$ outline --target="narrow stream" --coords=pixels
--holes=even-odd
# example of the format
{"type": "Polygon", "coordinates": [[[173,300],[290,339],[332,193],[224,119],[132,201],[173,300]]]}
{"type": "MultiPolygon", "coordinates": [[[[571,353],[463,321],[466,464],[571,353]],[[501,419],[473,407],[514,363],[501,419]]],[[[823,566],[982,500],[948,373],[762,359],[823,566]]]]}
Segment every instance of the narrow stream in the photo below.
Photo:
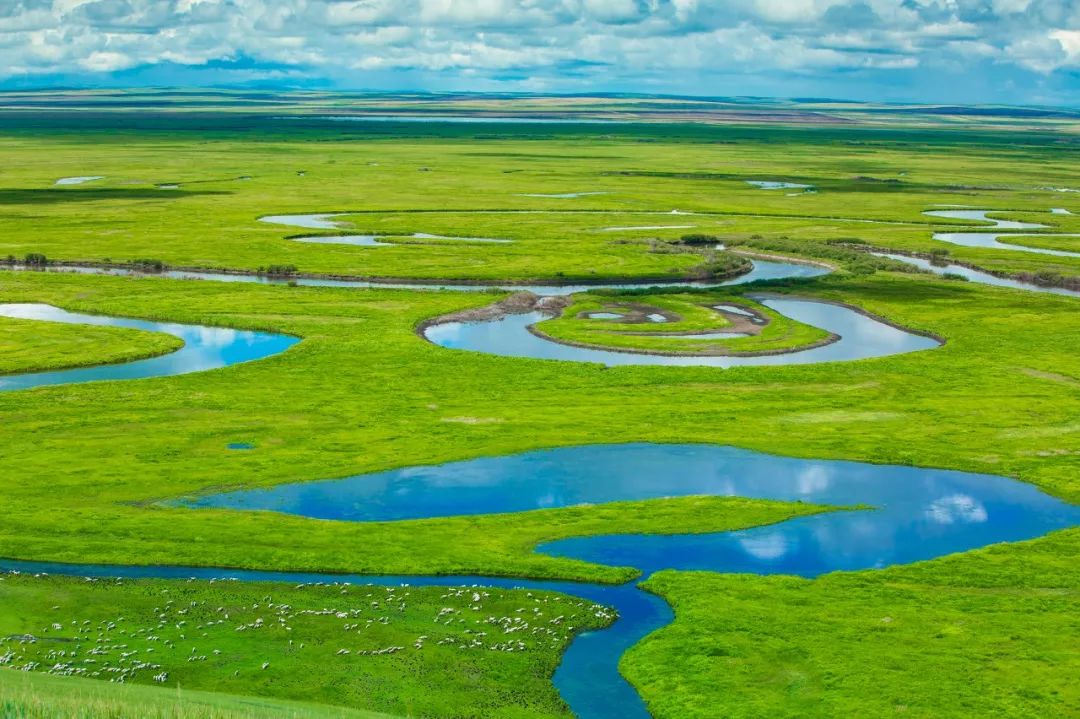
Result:
{"type": "Polygon", "coordinates": [[[1080,291],[1057,287],[1050,287],[1008,278],[999,277],[990,273],[970,268],[963,265],[948,263],[937,265],[925,259],[906,255],[874,251],[869,254],[899,261],[940,275],[951,274],[962,276],[973,282],[984,284],[1028,291],[1069,296],[1080,296],[1080,291]]]}
{"type": "Polygon", "coordinates": [[[1080,257],[1080,252],[1067,251],[1017,245],[999,241],[1003,237],[1037,236],[1046,237],[1080,237],[1080,234],[1061,234],[1025,233],[1021,230],[1047,228],[1041,224],[990,218],[986,215],[994,210],[957,210],[943,210],[923,211],[923,215],[952,219],[960,219],[991,223],[989,230],[1010,230],[1010,232],[983,231],[941,232],[933,234],[933,239],[961,246],[1012,250],[1057,256],[1080,257]]]}
{"type": "MultiPolygon", "coordinates": [[[[669,535],[609,535],[559,540],[537,548],[550,555],[637,568],[646,575],[663,568],[816,576],[830,571],[880,568],[932,558],[1000,542],[1028,539],[1080,523],[1080,509],[1045,494],[1033,486],[1010,478],[931,469],[790,458],[714,445],[623,444],[563,448],[222,494],[189,499],[188,506],[285,512],[323,520],[374,521],[510,512],[626,500],[698,495],[739,496],[840,505],[869,504],[873,509],[832,512],[737,532],[669,535]]],[[[630,583],[619,586],[509,578],[335,575],[162,566],[116,566],[0,561],[0,569],[86,576],[240,579],[246,581],[325,582],[428,585],[476,585],[554,590],[616,607],[620,618],[610,629],[583,634],[573,641],[556,672],[554,685],[581,719],[643,719],[649,715],[641,699],[617,671],[624,651],[673,619],[667,604],[630,583]]],[[[504,355],[623,364],[695,364],[725,367],[746,364],[797,364],[883,356],[932,348],[939,342],[897,328],[843,306],[787,297],[761,296],[759,301],[787,316],[840,335],[841,341],[818,348],[765,357],[663,357],[574,348],[538,339],[525,328],[542,318],[538,313],[512,316],[491,322],[442,324],[428,328],[427,337],[440,345],[504,355]]],[[[185,347],[169,355],[129,363],[0,378],[1,390],[107,379],[165,376],[224,366],[277,354],[298,340],[283,335],[76,314],[45,305],[0,305],[2,316],[166,331],[185,340],[185,347]]],[[[699,286],[731,285],[761,279],[826,274],[822,267],[755,260],[753,271],[733,280],[699,286]]],[[[490,287],[447,283],[416,284],[297,278],[298,285],[480,291],[490,287]]],[[[291,280],[222,273],[171,271],[161,274],[167,278],[278,284],[291,280]]],[[[599,288],[595,285],[553,286],[513,286],[544,295],[562,295],[599,288]]],[[[338,229],[331,214],[306,216],[314,229],[338,229]]],[[[139,274],[129,271],[74,266],[64,271],[104,274],[139,274]]],[[[685,286],[692,283],[672,282],[656,286],[685,286]]]]}

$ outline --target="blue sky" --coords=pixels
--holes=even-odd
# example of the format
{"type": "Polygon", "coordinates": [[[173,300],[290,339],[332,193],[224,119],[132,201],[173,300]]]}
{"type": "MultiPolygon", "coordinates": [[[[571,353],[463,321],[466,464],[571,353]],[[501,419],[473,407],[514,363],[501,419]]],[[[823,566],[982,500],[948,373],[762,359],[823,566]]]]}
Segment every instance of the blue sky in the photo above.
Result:
{"type": "Polygon", "coordinates": [[[238,85],[386,90],[664,93],[719,96],[738,95],[964,103],[1080,105],[1080,0],[139,0],[0,0],[0,89],[51,86],[238,85]]]}

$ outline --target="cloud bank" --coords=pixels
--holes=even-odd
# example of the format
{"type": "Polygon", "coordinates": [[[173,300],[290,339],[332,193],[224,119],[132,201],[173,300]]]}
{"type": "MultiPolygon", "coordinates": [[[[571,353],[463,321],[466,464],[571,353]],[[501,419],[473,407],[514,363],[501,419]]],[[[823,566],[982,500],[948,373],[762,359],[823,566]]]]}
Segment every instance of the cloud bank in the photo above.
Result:
{"type": "Polygon", "coordinates": [[[7,0],[0,4],[0,84],[25,86],[66,80],[75,84],[222,83],[302,84],[315,81],[342,88],[511,90],[553,92],[628,91],[703,94],[800,95],[973,102],[1074,102],[1080,91],[1080,2],[1074,0],[541,0],[7,0]]]}

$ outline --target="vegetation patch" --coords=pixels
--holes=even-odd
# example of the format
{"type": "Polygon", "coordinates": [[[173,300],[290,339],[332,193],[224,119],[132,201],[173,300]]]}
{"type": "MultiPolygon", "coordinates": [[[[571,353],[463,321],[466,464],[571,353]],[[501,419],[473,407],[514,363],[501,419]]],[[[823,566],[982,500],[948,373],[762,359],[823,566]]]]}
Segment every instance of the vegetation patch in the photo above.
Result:
{"type": "Polygon", "coordinates": [[[257,697],[134,684],[119,684],[75,677],[59,677],[37,672],[0,671],[0,715],[8,719],[394,719],[391,715],[347,708],[257,697]]]}
{"type": "Polygon", "coordinates": [[[543,321],[530,328],[535,334],[565,344],[623,351],[680,355],[719,355],[746,356],[796,351],[833,341],[837,338],[826,331],[796,321],[742,295],[724,291],[638,294],[621,299],[618,294],[591,293],[575,295],[572,303],[559,317],[543,321]]]}

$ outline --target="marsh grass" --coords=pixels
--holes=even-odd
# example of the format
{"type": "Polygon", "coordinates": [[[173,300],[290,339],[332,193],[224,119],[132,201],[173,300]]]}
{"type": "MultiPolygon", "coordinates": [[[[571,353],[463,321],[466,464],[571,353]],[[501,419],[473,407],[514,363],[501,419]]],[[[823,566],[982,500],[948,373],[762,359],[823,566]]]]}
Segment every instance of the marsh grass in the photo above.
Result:
{"type": "Polygon", "coordinates": [[[387,714],[245,696],[133,685],[120,685],[73,677],[58,677],[0,669],[0,716],[4,719],[392,719],[387,714]]]}

